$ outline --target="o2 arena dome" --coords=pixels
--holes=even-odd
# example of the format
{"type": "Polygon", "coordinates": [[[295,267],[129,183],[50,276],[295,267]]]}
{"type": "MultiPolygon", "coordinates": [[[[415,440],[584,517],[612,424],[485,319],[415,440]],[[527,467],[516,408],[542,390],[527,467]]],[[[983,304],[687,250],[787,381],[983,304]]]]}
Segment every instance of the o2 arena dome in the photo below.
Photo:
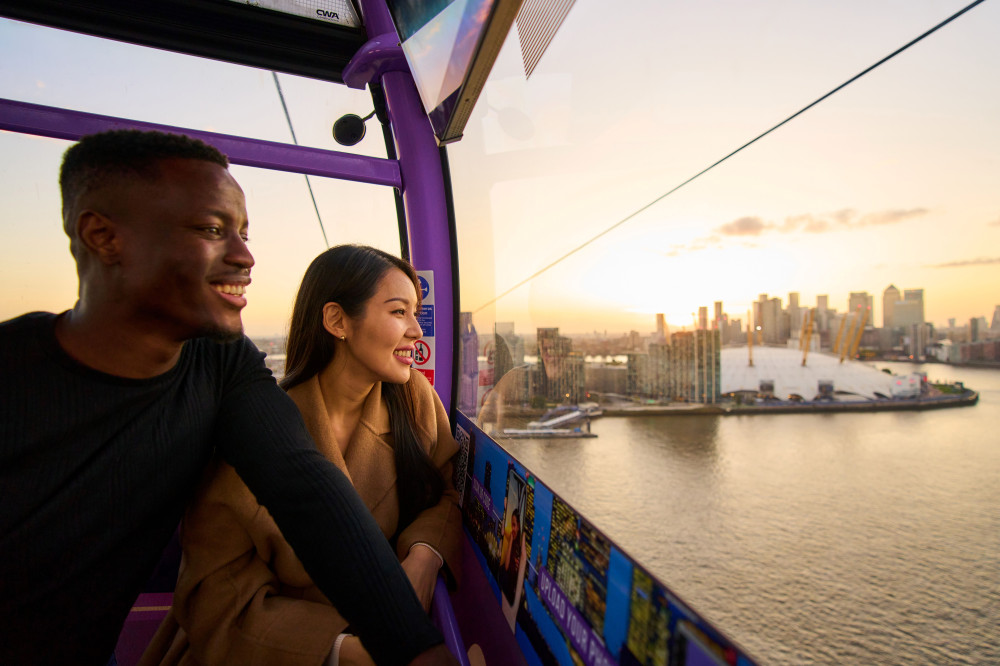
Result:
{"type": "Polygon", "coordinates": [[[753,351],[753,366],[749,367],[747,347],[731,347],[721,349],[721,390],[723,394],[735,392],[757,392],[772,381],[774,398],[786,400],[793,396],[798,396],[805,400],[812,400],[823,393],[822,385],[826,385],[831,397],[841,401],[882,399],[901,395],[896,383],[900,378],[878,370],[869,364],[845,359],[842,364],[838,356],[820,352],[809,352],[806,366],[802,366],[803,352],[796,349],[754,346],[753,351]]]}

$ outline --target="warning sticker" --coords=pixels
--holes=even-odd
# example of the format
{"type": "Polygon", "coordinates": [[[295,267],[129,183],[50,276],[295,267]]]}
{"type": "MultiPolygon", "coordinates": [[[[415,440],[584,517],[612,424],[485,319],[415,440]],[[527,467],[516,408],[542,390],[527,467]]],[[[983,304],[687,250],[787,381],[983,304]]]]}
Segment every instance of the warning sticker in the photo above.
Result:
{"type": "Polygon", "coordinates": [[[434,379],[435,362],[433,358],[435,348],[435,313],[434,290],[434,276],[431,270],[418,271],[418,278],[422,302],[422,307],[417,319],[422,331],[422,338],[416,342],[416,348],[414,352],[414,369],[423,373],[434,386],[434,379]]]}
{"type": "Polygon", "coordinates": [[[431,349],[423,339],[416,341],[414,355],[414,363],[419,366],[424,366],[431,360],[431,349]]]}
{"type": "Polygon", "coordinates": [[[418,323],[423,333],[423,337],[432,337],[435,335],[434,330],[434,305],[428,305],[424,304],[417,318],[418,323]]]}

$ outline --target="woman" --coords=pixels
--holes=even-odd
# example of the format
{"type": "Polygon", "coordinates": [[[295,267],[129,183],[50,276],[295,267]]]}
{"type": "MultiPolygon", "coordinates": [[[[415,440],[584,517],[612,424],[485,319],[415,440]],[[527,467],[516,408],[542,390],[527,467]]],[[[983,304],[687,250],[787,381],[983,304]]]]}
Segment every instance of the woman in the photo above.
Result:
{"type": "MultiPolygon", "coordinates": [[[[308,267],[296,298],[286,349],[286,374],[280,383],[299,408],[319,450],[348,476],[396,551],[419,599],[428,609],[439,570],[453,577],[459,573],[461,519],[449,461],[457,449],[443,405],[423,375],[411,369],[416,341],[423,334],[415,318],[421,307],[417,275],[410,264],[372,247],[345,245],[326,250],[308,267]]],[[[142,660],[146,664],[297,664],[318,666],[335,663],[345,666],[372,663],[359,640],[346,631],[348,624],[312,582],[266,510],[259,505],[231,467],[220,463],[185,517],[181,533],[184,556],[172,608],[142,660]]]]}

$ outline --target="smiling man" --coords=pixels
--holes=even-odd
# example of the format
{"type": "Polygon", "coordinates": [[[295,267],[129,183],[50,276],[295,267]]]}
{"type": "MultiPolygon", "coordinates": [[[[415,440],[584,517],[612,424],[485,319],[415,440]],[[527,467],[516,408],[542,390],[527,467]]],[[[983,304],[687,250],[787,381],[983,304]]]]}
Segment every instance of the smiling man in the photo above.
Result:
{"type": "Polygon", "coordinates": [[[350,621],[378,663],[453,663],[378,527],[343,474],[316,451],[296,408],[263,365],[263,356],[242,333],[241,314],[254,260],[247,246],[248,221],[243,192],[228,171],[228,159],[212,147],[184,136],[119,130],[84,138],[66,152],[61,173],[64,225],[79,275],[79,298],[73,308],[61,314],[31,313],[0,324],[0,639],[0,663],[107,664],[129,608],[151,572],[214,453],[230,463],[272,515],[317,584],[350,621]]]}

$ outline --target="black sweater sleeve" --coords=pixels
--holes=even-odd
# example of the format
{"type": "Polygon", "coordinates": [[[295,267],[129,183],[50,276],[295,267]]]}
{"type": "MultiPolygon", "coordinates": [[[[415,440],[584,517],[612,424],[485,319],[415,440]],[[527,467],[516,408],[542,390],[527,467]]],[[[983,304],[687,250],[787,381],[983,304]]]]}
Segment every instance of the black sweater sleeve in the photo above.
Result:
{"type": "Polygon", "coordinates": [[[216,428],[220,455],[232,466],[271,515],[317,585],[351,623],[377,664],[404,664],[443,639],[426,614],[384,536],[345,475],[319,453],[311,439],[293,402],[277,385],[260,360],[255,363],[241,363],[235,379],[224,389],[216,428]]]}

